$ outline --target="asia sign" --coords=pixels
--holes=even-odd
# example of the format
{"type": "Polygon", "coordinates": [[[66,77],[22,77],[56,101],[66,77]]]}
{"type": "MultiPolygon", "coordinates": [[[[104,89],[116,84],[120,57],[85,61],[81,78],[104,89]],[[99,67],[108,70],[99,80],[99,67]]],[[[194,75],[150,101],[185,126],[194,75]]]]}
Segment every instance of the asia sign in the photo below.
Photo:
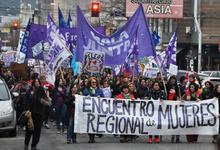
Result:
{"type": "Polygon", "coordinates": [[[183,0],[126,0],[126,17],[131,17],[132,15],[138,7],[139,3],[143,4],[145,15],[149,18],[182,18],[183,16],[183,0]]]}

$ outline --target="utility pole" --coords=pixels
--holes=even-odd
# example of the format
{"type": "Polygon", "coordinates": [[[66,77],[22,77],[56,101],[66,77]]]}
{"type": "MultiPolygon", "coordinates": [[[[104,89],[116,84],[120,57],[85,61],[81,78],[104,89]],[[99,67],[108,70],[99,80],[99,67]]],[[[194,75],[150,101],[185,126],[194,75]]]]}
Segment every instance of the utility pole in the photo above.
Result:
{"type": "Polygon", "coordinates": [[[194,20],[196,28],[198,32],[198,72],[199,72],[201,71],[201,67],[202,63],[201,65],[202,51],[202,33],[200,25],[200,8],[198,12],[198,7],[200,7],[201,1],[202,0],[194,0],[194,20]],[[199,14],[199,18],[198,16],[199,14]]]}

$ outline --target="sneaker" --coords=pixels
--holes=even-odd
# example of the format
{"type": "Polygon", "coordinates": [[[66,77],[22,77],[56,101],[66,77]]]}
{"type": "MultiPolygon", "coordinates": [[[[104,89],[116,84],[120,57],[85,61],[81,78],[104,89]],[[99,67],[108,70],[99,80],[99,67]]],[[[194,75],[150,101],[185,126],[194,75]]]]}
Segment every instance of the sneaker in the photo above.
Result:
{"type": "Polygon", "coordinates": [[[35,147],[31,147],[31,150],[41,150],[35,147]]]}
{"type": "Polygon", "coordinates": [[[67,144],[71,144],[71,139],[68,139],[67,142],[67,144]]]}
{"type": "Polygon", "coordinates": [[[95,143],[95,140],[89,140],[88,143],[95,143]]]}
{"type": "Polygon", "coordinates": [[[77,143],[77,141],[75,140],[73,140],[72,143],[77,143]]]}
{"type": "Polygon", "coordinates": [[[45,127],[46,129],[50,129],[50,127],[46,122],[45,127]]]}
{"type": "Polygon", "coordinates": [[[103,134],[97,134],[96,136],[100,138],[103,137],[103,134]]]}
{"type": "Polygon", "coordinates": [[[67,134],[67,130],[62,130],[62,134],[67,134]]]}
{"type": "Polygon", "coordinates": [[[148,143],[152,143],[153,142],[152,138],[149,138],[148,141],[148,143]]]}
{"type": "Polygon", "coordinates": [[[179,138],[177,138],[176,141],[176,143],[181,143],[179,138]]]}
{"type": "Polygon", "coordinates": [[[28,145],[25,145],[24,150],[28,150],[28,145]]]}
{"type": "Polygon", "coordinates": [[[120,143],[126,143],[126,140],[124,139],[120,139],[120,143]]]}
{"type": "Polygon", "coordinates": [[[212,141],[213,144],[217,143],[217,141],[218,140],[214,139],[212,141]]]}
{"type": "Polygon", "coordinates": [[[57,131],[57,134],[61,134],[61,132],[59,131],[57,131]]]}
{"type": "Polygon", "coordinates": [[[155,142],[158,143],[160,143],[160,138],[158,136],[156,139],[155,137],[155,142]]]}

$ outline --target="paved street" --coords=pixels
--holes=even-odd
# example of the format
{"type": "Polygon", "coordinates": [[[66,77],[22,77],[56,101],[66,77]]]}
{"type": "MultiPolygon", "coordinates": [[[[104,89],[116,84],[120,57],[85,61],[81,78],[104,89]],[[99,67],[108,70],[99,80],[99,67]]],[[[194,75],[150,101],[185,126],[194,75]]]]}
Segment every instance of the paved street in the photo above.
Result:
{"type": "MultiPolygon", "coordinates": [[[[48,130],[47,129],[43,129],[43,130],[39,146],[38,147],[42,150],[103,150],[101,149],[110,150],[164,150],[213,150],[216,148],[215,147],[211,142],[212,139],[211,136],[200,136],[199,138],[199,142],[195,144],[190,144],[186,143],[186,140],[184,136],[181,137],[182,143],[178,144],[174,144],[170,143],[170,136],[165,137],[164,135],[163,137],[163,142],[159,144],[148,144],[144,142],[144,137],[142,136],[138,138],[136,142],[129,143],[123,144],[124,143],[119,143],[119,137],[114,137],[110,135],[107,135],[101,138],[96,138],[96,143],[94,144],[87,144],[88,138],[89,137],[85,134],[81,135],[78,135],[77,142],[77,144],[66,144],[66,134],[57,134],[55,128],[48,130]]],[[[23,148],[24,136],[24,132],[19,130],[18,136],[15,138],[10,138],[5,134],[1,134],[0,137],[0,150],[22,150],[23,148]]]]}

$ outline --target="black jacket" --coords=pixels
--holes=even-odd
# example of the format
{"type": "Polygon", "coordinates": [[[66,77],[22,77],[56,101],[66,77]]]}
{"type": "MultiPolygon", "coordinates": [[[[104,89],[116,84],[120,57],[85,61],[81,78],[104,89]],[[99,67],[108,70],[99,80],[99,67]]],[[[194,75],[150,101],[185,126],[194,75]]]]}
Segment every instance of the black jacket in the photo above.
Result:
{"type": "Polygon", "coordinates": [[[145,97],[147,97],[149,91],[148,87],[143,87],[145,86],[140,85],[137,90],[137,94],[138,98],[143,99],[145,97]]]}
{"type": "Polygon", "coordinates": [[[26,95],[25,108],[26,110],[30,110],[32,113],[37,114],[43,116],[44,107],[42,106],[44,106],[42,102],[41,103],[41,98],[46,99],[46,97],[47,97],[43,87],[39,86],[41,87],[39,87],[35,89],[31,88],[27,91],[26,95]]]}
{"type": "Polygon", "coordinates": [[[152,89],[152,91],[151,89],[147,97],[150,99],[152,99],[156,100],[160,98],[160,99],[165,100],[167,99],[166,94],[165,95],[164,91],[161,90],[157,91],[156,91],[152,89]]]}
{"type": "Polygon", "coordinates": [[[68,121],[72,115],[74,118],[75,106],[75,96],[70,95],[66,98],[65,102],[67,107],[67,112],[66,114],[67,116],[66,115],[67,119],[68,121]]]}

